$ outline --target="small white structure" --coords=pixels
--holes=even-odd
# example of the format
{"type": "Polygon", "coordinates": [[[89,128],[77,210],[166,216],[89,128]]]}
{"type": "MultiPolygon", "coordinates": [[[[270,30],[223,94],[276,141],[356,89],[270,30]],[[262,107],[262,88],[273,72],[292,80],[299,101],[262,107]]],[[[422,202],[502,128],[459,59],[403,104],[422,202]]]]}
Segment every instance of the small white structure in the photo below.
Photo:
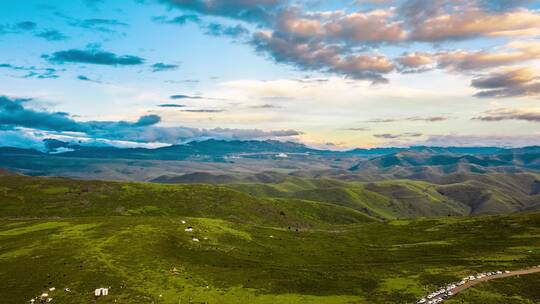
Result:
{"type": "Polygon", "coordinates": [[[189,232],[193,232],[193,228],[192,227],[188,227],[184,229],[186,230],[184,231],[189,232]]]}
{"type": "Polygon", "coordinates": [[[55,291],[55,287],[51,287],[50,289],[49,287],[49,291],[55,291]]]}
{"type": "Polygon", "coordinates": [[[199,239],[194,237],[193,236],[192,241],[197,242],[199,242],[199,239]]]}
{"type": "Polygon", "coordinates": [[[288,155],[284,153],[280,153],[275,156],[278,158],[288,158],[288,155]]]}
{"type": "Polygon", "coordinates": [[[48,297],[50,295],[47,293],[42,293],[40,297],[43,298],[43,299],[48,297]]]}
{"type": "Polygon", "coordinates": [[[183,224],[186,224],[186,221],[185,220],[181,220],[182,225],[183,224]]]}
{"type": "Polygon", "coordinates": [[[103,296],[107,296],[108,294],[108,288],[99,288],[95,290],[95,295],[96,297],[103,296]]]}

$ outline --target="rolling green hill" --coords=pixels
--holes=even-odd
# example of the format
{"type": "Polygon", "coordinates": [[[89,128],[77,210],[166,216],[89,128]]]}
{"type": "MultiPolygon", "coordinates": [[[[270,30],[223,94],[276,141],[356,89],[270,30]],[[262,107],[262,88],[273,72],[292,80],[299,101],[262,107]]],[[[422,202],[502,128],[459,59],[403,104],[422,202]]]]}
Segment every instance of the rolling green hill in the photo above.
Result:
{"type": "MultiPolygon", "coordinates": [[[[329,179],[314,180],[295,178],[273,185],[240,185],[258,190],[260,198],[226,187],[211,185],[163,185],[28,177],[9,174],[0,175],[0,295],[3,304],[24,303],[46,291],[54,303],[92,303],[94,288],[110,287],[110,296],[97,299],[96,303],[412,303],[428,291],[469,274],[496,269],[516,269],[540,264],[540,212],[493,216],[427,218],[404,220],[377,221],[354,203],[361,199],[370,213],[389,219],[395,212],[386,195],[402,198],[401,206],[414,203],[411,194],[428,197],[415,205],[436,204],[444,198],[432,185],[421,182],[346,183],[329,179]],[[321,190],[319,199],[308,189],[321,190]],[[338,194],[336,187],[351,186],[338,194]],[[284,195],[277,198],[268,198],[270,193],[284,195]]],[[[405,209],[414,212],[413,205],[405,209]]]]}
{"type": "Polygon", "coordinates": [[[382,219],[407,218],[428,216],[499,214],[540,209],[540,196],[538,190],[540,182],[537,175],[531,174],[470,174],[461,174],[449,175],[439,184],[410,180],[387,180],[375,182],[354,182],[330,179],[310,179],[290,177],[281,182],[264,184],[256,183],[240,183],[226,185],[228,187],[245,192],[258,197],[270,197],[291,198],[330,203],[351,208],[382,219]]]}
{"type": "Polygon", "coordinates": [[[0,216],[41,217],[106,216],[136,215],[205,217],[254,224],[288,227],[307,227],[354,223],[375,220],[369,216],[358,211],[330,204],[312,202],[295,199],[274,199],[256,198],[247,194],[227,188],[213,185],[163,185],[144,183],[129,183],[94,181],[80,181],[61,178],[41,178],[13,175],[0,177],[0,216]]]}

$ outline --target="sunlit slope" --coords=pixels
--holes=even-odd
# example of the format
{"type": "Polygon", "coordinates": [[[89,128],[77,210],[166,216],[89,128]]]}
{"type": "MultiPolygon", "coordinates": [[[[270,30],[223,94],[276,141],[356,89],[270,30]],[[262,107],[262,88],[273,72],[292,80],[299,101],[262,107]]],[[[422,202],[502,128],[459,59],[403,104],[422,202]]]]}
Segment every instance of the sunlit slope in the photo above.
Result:
{"type": "Polygon", "coordinates": [[[431,219],[345,225],[338,225],[325,229],[293,229],[245,224],[217,219],[143,215],[29,219],[3,218],[0,223],[0,296],[5,304],[22,303],[54,286],[58,290],[50,294],[56,303],[90,303],[93,299],[93,289],[100,287],[111,287],[109,298],[98,299],[100,303],[190,303],[257,303],[410,303],[443,284],[455,281],[466,275],[488,270],[522,268],[540,263],[539,233],[540,217],[537,213],[508,216],[431,219]],[[193,232],[183,231],[188,225],[193,227],[193,232]],[[71,292],[65,293],[63,288],[70,288],[71,292]]]}
{"type": "Polygon", "coordinates": [[[10,175],[0,177],[0,296],[6,304],[26,302],[52,287],[57,289],[50,293],[54,303],[88,303],[93,301],[93,289],[100,287],[111,287],[109,297],[97,300],[103,303],[243,303],[410,303],[442,284],[455,281],[465,275],[485,270],[523,268],[540,263],[540,213],[524,213],[507,216],[430,218],[380,222],[353,208],[356,201],[361,199],[366,209],[380,216],[393,216],[392,202],[385,199],[386,195],[400,196],[404,207],[410,199],[409,195],[427,197],[420,204],[442,204],[443,197],[427,183],[397,181],[399,189],[391,182],[361,184],[356,182],[342,192],[348,195],[336,195],[335,189],[345,185],[341,181],[293,179],[272,186],[275,192],[285,194],[324,190],[318,192],[322,202],[316,200],[317,196],[310,194],[310,200],[286,197],[278,198],[256,197],[228,188],[204,185],[161,185],[133,183],[82,181],[54,178],[38,178],[10,175]],[[190,225],[194,231],[184,231],[190,225]]]}
{"type": "Polygon", "coordinates": [[[35,177],[17,176],[0,176],[0,216],[37,217],[51,217],[149,215],[185,216],[215,218],[254,224],[287,227],[309,227],[374,221],[371,217],[356,210],[331,204],[293,199],[278,199],[256,198],[245,193],[214,185],[164,185],[141,183],[129,183],[94,181],[82,181],[57,178],[33,178],[35,177]]]}

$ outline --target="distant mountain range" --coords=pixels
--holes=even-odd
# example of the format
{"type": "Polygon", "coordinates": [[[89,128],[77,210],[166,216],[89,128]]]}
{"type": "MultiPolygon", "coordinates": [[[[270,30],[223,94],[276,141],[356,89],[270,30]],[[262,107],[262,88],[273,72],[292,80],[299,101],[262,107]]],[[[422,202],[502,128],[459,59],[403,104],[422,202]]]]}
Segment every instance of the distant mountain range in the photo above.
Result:
{"type": "Polygon", "coordinates": [[[513,173],[534,171],[532,172],[540,171],[540,147],[529,147],[517,149],[501,149],[495,152],[488,153],[470,154],[446,151],[437,149],[427,149],[422,151],[416,150],[411,150],[380,156],[365,161],[361,161],[349,169],[354,173],[371,174],[393,178],[399,178],[420,179],[424,180],[435,181],[439,178],[449,174],[458,173],[513,173]]]}
{"type": "MultiPolygon", "coordinates": [[[[422,180],[436,182],[446,175],[456,173],[503,173],[536,172],[540,170],[540,147],[530,147],[514,149],[495,147],[427,147],[354,149],[346,151],[339,151],[315,149],[300,143],[269,140],[265,141],[216,140],[194,141],[189,143],[153,149],[84,146],[52,139],[45,140],[46,151],[8,147],[0,147],[0,166],[18,172],[31,175],[53,175],[80,178],[149,181],[165,183],[228,183],[236,181],[258,181],[262,172],[310,178],[328,177],[355,180],[375,180],[401,178],[422,180]]],[[[274,181],[275,177],[269,179],[274,181]]]]}
{"type": "Polygon", "coordinates": [[[107,146],[85,146],[52,139],[44,140],[47,152],[40,152],[36,150],[5,147],[0,147],[0,153],[18,151],[25,154],[60,154],[65,157],[108,158],[143,159],[168,160],[183,160],[193,157],[206,157],[215,158],[238,155],[248,155],[253,154],[268,155],[280,153],[324,155],[348,155],[379,156],[408,151],[442,154],[450,153],[457,154],[472,154],[470,155],[499,153],[512,150],[496,147],[432,147],[418,146],[406,148],[375,148],[367,149],[359,148],[343,151],[315,149],[300,143],[270,140],[262,141],[251,140],[247,141],[234,140],[230,141],[213,139],[202,141],[195,141],[180,145],[173,145],[154,149],[142,148],[122,148],[107,146]]]}
{"type": "MultiPolygon", "coordinates": [[[[358,149],[346,151],[317,150],[298,143],[273,141],[232,141],[210,140],[153,149],[136,148],[90,147],[70,144],[56,140],[47,140],[47,152],[6,147],[0,149],[0,167],[16,172],[36,176],[59,176],[83,179],[141,181],[168,184],[220,184],[228,188],[247,193],[255,197],[328,203],[352,209],[371,218],[389,219],[403,217],[490,214],[540,210],[540,147],[509,149],[494,147],[425,147],[358,149]]],[[[12,174],[8,171],[0,170],[0,175],[12,174]]]]}

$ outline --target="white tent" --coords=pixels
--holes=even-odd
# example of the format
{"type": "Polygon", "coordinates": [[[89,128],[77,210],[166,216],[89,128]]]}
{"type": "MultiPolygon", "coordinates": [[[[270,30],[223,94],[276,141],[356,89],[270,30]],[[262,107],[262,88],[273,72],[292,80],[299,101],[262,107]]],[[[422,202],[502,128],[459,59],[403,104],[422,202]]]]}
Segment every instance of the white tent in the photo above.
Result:
{"type": "Polygon", "coordinates": [[[95,289],[95,296],[104,296],[108,295],[108,288],[97,288],[99,289],[95,289]]]}

